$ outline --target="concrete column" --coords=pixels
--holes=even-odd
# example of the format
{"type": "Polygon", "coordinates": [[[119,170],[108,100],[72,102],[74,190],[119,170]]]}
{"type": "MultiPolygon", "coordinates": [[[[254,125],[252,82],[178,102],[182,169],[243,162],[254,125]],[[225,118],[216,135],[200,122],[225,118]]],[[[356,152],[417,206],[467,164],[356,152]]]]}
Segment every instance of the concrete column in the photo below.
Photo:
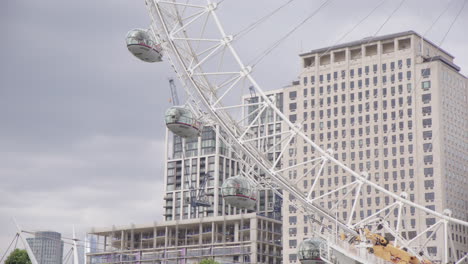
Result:
{"type": "Polygon", "coordinates": [[[253,263],[257,263],[257,240],[258,240],[257,236],[258,232],[257,227],[257,219],[255,218],[251,218],[250,221],[250,237],[251,245],[250,262],[253,263]]]}
{"type": "MultiPolygon", "coordinates": [[[[175,237],[175,246],[177,247],[178,244],[179,246],[179,223],[176,223],[175,230],[174,229],[175,233],[174,235],[175,237]]],[[[177,222],[179,222],[178,220],[177,222]]]]}
{"type": "Polygon", "coordinates": [[[226,219],[224,219],[222,227],[222,242],[225,243],[226,241],[226,219]]]}
{"type": "Polygon", "coordinates": [[[153,248],[156,248],[157,246],[157,231],[156,222],[154,222],[153,235],[153,248]]]}
{"type": "Polygon", "coordinates": [[[131,231],[130,235],[131,233],[130,242],[131,242],[130,249],[134,249],[134,241],[135,243],[134,238],[134,224],[132,224],[131,227],[131,231]]]}
{"type": "Polygon", "coordinates": [[[124,247],[125,233],[123,229],[121,232],[121,245],[120,250],[124,250],[124,247]]]}
{"type": "Polygon", "coordinates": [[[104,252],[108,251],[107,250],[107,236],[104,236],[104,252]]]}
{"type": "Polygon", "coordinates": [[[215,151],[215,168],[214,175],[210,175],[214,177],[213,207],[212,205],[213,211],[213,216],[218,216],[219,206],[220,189],[218,189],[222,186],[219,186],[219,180],[224,176],[220,175],[219,168],[219,158],[220,160],[219,151],[221,139],[219,138],[220,132],[219,126],[216,126],[216,130],[215,142],[216,146],[215,151]]]}
{"type": "Polygon", "coordinates": [[[198,235],[199,241],[199,245],[202,245],[203,242],[202,237],[203,229],[203,225],[200,221],[199,226],[199,237],[198,235]]]}
{"type": "Polygon", "coordinates": [[[168,246],[168,242],[169,232],[168,234],[169,230],[167,226],[165,228],[165,248],[169,247],[168,246]]]}
{"type": "Polygon", "coordinates": [[[212,244],[216,242],[215,239],[215,235],[217,230],[215,230],[216,227],[213,221],[212,223],[212,244]]]}
{"type": "Polygon", "coordinates": [[[116,230],[115,225],[112,226],[111,241],[111,250],[113,246],[113,241],[117,240],[116,239],[115,228],[116,230]]]}
{"type": "Polygon", "coordinates": [[[234,242],[238,242],[239,240],[239,222],[235,222],[234,229],[234,242]]]}

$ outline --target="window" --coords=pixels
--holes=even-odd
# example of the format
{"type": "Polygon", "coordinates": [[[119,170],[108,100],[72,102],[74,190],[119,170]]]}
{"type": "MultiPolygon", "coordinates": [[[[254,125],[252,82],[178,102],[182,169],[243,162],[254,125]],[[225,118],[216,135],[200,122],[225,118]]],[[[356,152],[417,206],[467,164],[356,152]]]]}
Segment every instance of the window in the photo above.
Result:
{"type": "Polygon", "coordinates": [[[437,247],[427,247],[428,252],[430,256],[436,256],[437,254],[437,247]]]}
{"type": "Polygon", "coordinates": [[[423,126],[424,128],[429,127],[431,127],[432,123],[432,119],[428,118],[430,119],[423,119],[423,126]]]}
{"type": "Polygon", "coordinates": [[[289,235],[291,236],[295,236],[297,233],[297,228],[289,228],[289,235]]]}
{"type": "Polygon", "coordinates": [[[433,156],[431,155],[427,155],[422,159],[424,159],[424,163],[427,164],[432,164],[433,160],[433,156]]]}
{"type": "Polygon", "coordinates": [[[434,225],[436,221],[436,219],[434,218],[426,218],[426,225],[429,226],[434,225]]]}
{"type": "Polygon", "coordinates": [[[424,186],[426,189],[430,188],[431,190],[434,186],[434,180],[425,180],[424,182],[424,186]]]}
{"type": "Polygon", "coordinates": [[[306,85],[307,85],[308,78],[307,77],[303,77],[303,84],[306,85]]]}
{"type": "Polygon", "coordinates": [[[297,96],[297,92],[296,91],[292,91],[289,93],[289,97],[291,100],[295,100],[297,96]]]}
{"type": "Polygon", "coordinates": [[[423,145],[423,150],[424,152],[428,152],[432,150],[432,143],[426,143],[424,144],[423,145]]]}
{"type": "Polygon", "coordinates": [[[291,225],[295,225],[297,222],[297,217],[295,216],[290,216],[289,219],[289,224],[291,225]]]}
{"type": "Polygon", "coordinates": [[[422,77],[426,78],[430,76],[431,73],[430,68],[424,68],[426,69],[422,69],[421,72],[422,77]]]}
{"type": "Polygon", "coordinates": [[[429,81],[426,81],[422,82],[422,88],[425,92],[426,91],[431,88],[431,82],[429,81]]]}
{"type": "Polygon", "coordinates": [[[432,177],[433,175],[433,168],[424,168],[424,176],[427,177],[432,177]]]}
{"type": "Polygon", "coordinates": [[[411,58],[408,58],[406,61],[407,67],[410,67],[411,65],[411,58]]]}
{"type": "Polygon", "coordinates": [[[435,197],[435,196],[434,192],[429,192],[431,193],[425,193],[425,198],[426,202],[430,201],[434,201],[435,197]]]}
{"type": "Polygon", "coordinates": [[[431,94],[423,94],[422,96],[422,100],[424,104],[429,103],[431,100],[431,94]]]}
{"type": "Polygon", "coordinates": [[[289,108],[291,111],[295,111],[297,108],[297,103],[291,103],[289,104],[289,108]]]}
{"type": "Polygon", "coordinates": [[[431,106],[426,106],[428,107],[424,107],[423,106],[422,111],[423,116],[430,115],[431,113],[431,106]]]}
{"type": "Polygon", "coordinates": [[[294,121],[295,123],[297,119],[297,115],[295,114],[293,115],[289,115],[289,120],[294,123],[294,121]]]}

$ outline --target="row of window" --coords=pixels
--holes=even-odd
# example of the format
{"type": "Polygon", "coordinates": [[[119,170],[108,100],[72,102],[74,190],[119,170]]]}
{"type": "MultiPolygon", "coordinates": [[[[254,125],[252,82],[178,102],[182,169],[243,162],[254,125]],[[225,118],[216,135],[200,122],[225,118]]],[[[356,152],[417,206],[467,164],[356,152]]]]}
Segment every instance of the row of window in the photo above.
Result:
{"type": "MultiPolygon", "coordinates": [[[[354,69],[350,69],[349,72],[350,78],[354,78],[356,69],[357,77],[361,77],[363,73],[363,68],[359,67],[360,68],[354,69]]],[[[326,81],[329,82],[332,80],[332,73],[325,74],[321,74],[318,79],[320,83],[323,83],[326,76],[326,81]]],[[[333,80],[337,81],[339,73],[342,80],[346,78],[346,70],[342,70],[340,73],[336,71],[333,74],[333,80]]],[[[421,75],[423,78],[427,78],[430,76],[431,72],[430,68],[426,68],[421,70],[421,75]]],[[[377,74],[378,70],[378,66],[376,63],[372,67],[373,74],[377,74]]],[[[364,73],[369,76],[370,70],[370,66],[364,66],[364,73]]],[[[309,78],[305,75],[303,78],[303,84],[305,87],[308,83],[309,78]]],[[[390,70],[393,72],[395,69],[395,62],[390,62],[390,70]]],[[[382,66],[382,73],[386,73],[387,69],[387,65],[385,62],[382,66]]],[[[315,74],[310,77],[310,82],[312,85],[315,84],[315,74]]],[[[398,60],[398,69],[402,70],[402,60],[398,60]]],[[[403,72],[398,72],[398,79],[401,80],[403,79],[403,72]]],[[[411,71],[407,71],[407,79],[411,79],[411,71]]],[[[411,64],[411,59],[407,59],[407,67],[409,68],[411,64]]],[[[391,81],[394,82],[395,80],[395,74],[392,74],[391,81]]],[[[374,77],[375,80],[378,77],[374,77]]],[[[374,81],[375,85],[376,81],[374,81]]]]}
{"type": "MultiPolygon", "coordinates": [[[[325,91],[329,95],[333,92],[338,92],[338,84],[333,84],[333,91],[331,84],[325,87],[321,86],[317,89],[318,93],[317,95],[315,87],[310,88],[311,97],[312,96],[318,95],[322,96],[325,91]]],[[[401,95],[404,93],[403,85],[398,85],[397,87],[393,86],[389,88],[385,87],[381,88],[382,92],[382,96],[385,97],[388,95],[387,90],[391,96],[395,96],[397,93],[401,95]]],[[[290,91],[289,95],[291,100],[295,100],[297,97],[297,91],[290,91]]],[[[426,81],[422,83],[424,91],[430,88],[430,81],[426,81]]],[[[379,94],[379,89],[375,88],[373,91],[373,98],[377,98],[379,94]]],[[[365,89],[364,92],[366,99],[369,99],[370,95],[370,89],[365,89]]],[[[412,93],[412,86],[409,82],[406,86],[408,88],[406,89],[407,93],[412,93]]],[[[305,88],[303,91],[303,97],[307,97],[309,89],[305,88]]],[[[342,91],[344,91],[347,85],[343,82],[341,84],[342,91]]],[[[358,95],[363,93],[361,91],[358,95]]]]}
{"type": "MultiPolygon", "coordinates": [[[[332,74],[334,80],[338,79],[338,74],[343,80],[346,76],[347,70],[343,70],[339,72],[336,71],[332,73],[328,73],[324,75],[322,74],[318,77],[319,82],[323,82],[325,79],[329,82],[332,78],[332,74]]],[[[355,72],[358,76],[362,76],[363,72],[367,75],[371,72],[371,67],[372,66],[368,65],[363,68],[359,67],[355,69],[350,69],[349,72],[350,77],[352,78],[355,76],[355,72]]],[[[391,71],[394,71],[396,68],[396,66],[401,70],[403,66],[403,60],[398,60],[398,62],[391,62],[388,64],[391,71]]],[[[373,63],[372,67],[372,71],[375,75],[378,71],[378,65],[373,63]]],[[[381,66],[382,73],[385,73],[387,70],[387,63],[383,63],[381,66]]],[[[409,68],[411,65],[411,58],[406,58],[406,66],[409,68]]],[[[315,83],[315,75],[310,76],[310,81],[312,84],[315,83]]],[[[308,82],[308,77],[303,77],[303,83],[305,86],[308,82]]],[[[428,73],[430,75],[430,68],[428,73]]]]}
{"type": "MultiPolygon", "coordinates": [[[[315,87],[310,88],[310,93],[312,97],[318,95],[322,96],[326,92],[329,96],[332,92],[336,93],[339,91],[338,84],[334,84],[333,86],[329,85],[325,87],[321,86],[317,88],[317,94],[315,87]]],[[[393,86],[389,87],[390,88],[385,87],[381,88],[383,97],[387,97],[387,91],[389,91],[391,96],[395,96],[397,93],[401,95],[404,92],[403,85],[398,85],[397,87],[393,86]]],[[[297,91],[289,91],[289,100],[297,100],[297,91]]],[[[428,90],[430,87],[430,81],[422,81],[423,90],[428,90]]],[[[408,82],[406,91],[411,94],[412,88],[411,83],[408,82]]],[[[342,81],[341,86],[342,93],[346,90],[346,83],[342,81]]],[[[303,90],[303,97],[308,97],[308,87],[303,90]]],[[[349,84],[352,92],[355,87],[355,83],[352,80],[349,84]]],[[[373,95],[376,99],[378,95],[378,89],[373,89],[373,95]]],[[[370,88],[364,90],[368,100],[370,93],[370,88]]],[[[362,88],[362,81],[358,81],[356,84],[359,88],[362,88]]],[[[368,87],[367,83],[365,87],[368,87]]]]}

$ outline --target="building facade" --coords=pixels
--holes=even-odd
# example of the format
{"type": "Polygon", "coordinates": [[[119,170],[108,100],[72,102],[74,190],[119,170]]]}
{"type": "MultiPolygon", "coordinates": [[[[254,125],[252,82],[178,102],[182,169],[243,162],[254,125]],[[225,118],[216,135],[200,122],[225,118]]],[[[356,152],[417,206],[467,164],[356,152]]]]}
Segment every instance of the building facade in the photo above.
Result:
{"type": "MultiPolygon", "coordinates": [[[[454,217],[468,221],[468,174],[466,165],[468,157],[468,88],[468,79],[459,72],[460,68],[453,63],[454,57],[413,31],[408,31],[315,50],[300,55],[302,66],[300,81],[284,89],[284,112],[291,121],[302,126],[302,130],[324,149],[333,149],[335,157],[354,170],[369,173],[372,181],[397,194],[407,192],[409,200],[440,212],[450,208],[454,217]]],[[[283,241],[284,263],[294,263],[298,262],[296,253],[298,244],[310,235],[307,222],[286,200],[283,209],[283,241]]],[[[354,216],[346,215],[352,205],[352,196],[338,208],[336,214],[343,219],[350,217],[361,220],[394,201],[381,193],[372,192],[365,189],[358,204],[360,211],[354,216]]],[[[408,209],[402,224],[401,236],[411,239],[437,221],[425,213],[408,209]]],[[[351,178],[336,167],[330,165],[325,167],[316,194],[322,194],[350,182],[351,178]]],[[[458,225],[451,225],[453,246],[448,254],[459,259],[468,251],[468,229],[458,225]]],[[[291,146],[284,162],[291,165],[306,161],[316,154],[306,143],[300,141],[291,146]]],[[[443,253],[442,232],[433,235],[428,245],[428,253],[436,259],[441,259],[443,253]]],[[[300,186],[306,193],[313,183],[313,176],[308,175],[301,182],[300,186]]],[[[304,171],[292,170],[287,173],[289,179],[297,179],[308,169],[304,167],[304,171]]],[[[396,225],[396,215],[392,215],[392,224],[396,225]]],[[[327,208],[333,207],[330,201],[327,208]]]]}
{"type": "Polygon", "coordinates": [[[274,208],[277,198],[271,190],[259,190],[258,194],[257,205],[253,210],[242,210],[231,206],[223,200],[220,189],[223,183],[227,178],[239,175],[239,165],[234,155],[225,143],[222,130],[215,126],[204,127],[200,137],[188,139],[184,139],[167,131],[166,143],[167,165],[165,177],[164,216],[165,221],[200,218],[214,216],[232,215],[253,212],[276,219],[281,219],[281,211],[274,208]],[[207,201],[207,206],[193,206],[192,200],[199,194],[201,188],[206,194],[195,198],[207,201]],[[206,184],[202,186],[205,180],[206,184]]]}
{"type": "Polygon", "coordinates": [[[57,232],[49,231],[40,231],[35,233],[35,237],[26,239],[35,257],[39,264],[61,264],[63,257],[63,247],[64,245],[61,239],[61,234],[57,232]]]}
{"type": "Polygon", "coordinates": [[[226,144],[221,130],[216,126],[205,126],[200,137],[185,139],[166,131],[166,169],[164,177],[164,218],[163,222],[146,225],[133,225],[128,227],[93,229],[88,235],[88,241],[94,241],[95,247],[87,252],[88,263],[119,263],[123,261],[130,263],[155,263],[174,264],[197,263],[206,258],[214,259],[220,263],[263,263],[280,264],[282,260],[282,234],[281,209],[275,202],[281,200],[270,190],[263,189],[258,190],[257,203],[253,210],[234,208],[223,200],[220,187],[227,178],[239,175],[240,168],[235,156],[226,144]]]}
{"type": "Polygon", "coordinates": [[[280,264],[282,259],[281,240],[282,233],[281,221],[258,215],[254,213],[249,213],[238,215],[213,216],[196,219],[173,220],[143,225],[136,225],[97,229],[92,229],[88,236],[96,238],[98,248],[95,252],[87,254],[87,263],[93,264],[108,263],[142,263],[193,264],[198,263],[203,259],[213,259],[220,263],[263,263],[280,264]]]}

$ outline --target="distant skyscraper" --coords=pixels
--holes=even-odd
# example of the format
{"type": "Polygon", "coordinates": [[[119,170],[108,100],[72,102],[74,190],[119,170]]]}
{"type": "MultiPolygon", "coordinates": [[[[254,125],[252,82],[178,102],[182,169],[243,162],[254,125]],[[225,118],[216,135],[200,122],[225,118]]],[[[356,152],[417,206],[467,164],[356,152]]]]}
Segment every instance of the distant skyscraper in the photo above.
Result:
{"type": "Polygon", "coordinates": [[[33,252],[39,264],[62,264],[63,252],[63,242],[61,239],[61,234],[57,232],[49,231],[43,231],[39,232],[36,232],[34,238],[27,238],[27,241],[33,252]]]}

